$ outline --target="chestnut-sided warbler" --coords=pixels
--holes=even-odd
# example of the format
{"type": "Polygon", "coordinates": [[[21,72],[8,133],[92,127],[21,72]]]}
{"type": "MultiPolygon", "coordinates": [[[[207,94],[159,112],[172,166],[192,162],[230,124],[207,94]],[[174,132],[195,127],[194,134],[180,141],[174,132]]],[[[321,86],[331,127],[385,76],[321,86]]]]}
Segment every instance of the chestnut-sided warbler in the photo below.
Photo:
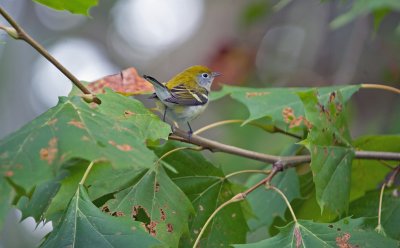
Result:
{"type": "Polygon", "coordinates": [[[178,123],[182,123],[186,122],[189,128],[189,134],[190,136],[193,132],[189,122],[195,118],[204,111],[207,106],[209,101],[208,97],[211,85],[215,77],[221,74],[217,72],[212,72],[208,67],[197,65],[188,68],[178,74],[169,81],[165,83],[162,83],[150,76],[144,75],[143,77],[153,85],[155,89],[155,93],[150,97],[158,100],[163,104],[157,104],[160,109],[163,113],[163,121],[165,121],[166,115],[178,123]]]}

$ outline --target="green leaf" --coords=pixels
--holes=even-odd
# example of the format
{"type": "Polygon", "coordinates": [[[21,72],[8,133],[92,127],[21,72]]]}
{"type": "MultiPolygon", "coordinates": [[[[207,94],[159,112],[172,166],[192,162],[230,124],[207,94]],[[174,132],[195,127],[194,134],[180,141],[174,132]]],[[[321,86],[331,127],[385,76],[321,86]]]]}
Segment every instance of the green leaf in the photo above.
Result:
{"type": "MultiPolygon", "coordinates": [[[[363,196],[366,192],[377,188],[381,184],[385,177],[391,170],[384,163],[394,166],[398,164],[397,162],[382,162],[375,160],[362,160],[358,159],[353,161],[352,168],[351,187],[350,200],[353,200],[363,196]]],[[[360,137],[353,141],[353,146],[358,150],[373,151],[400,152],[400,135],[384,135],[376,136],[368,135],[360,137]]]]}
{"type": "MultiPolygon", "coordinates": [[[[400,230],[398,225],[400,222],[400,199],[398,196],[394,196],[392,190],[386,190],[383,196],[382,204],[381,221],[386,234],[390,237],[399,241],[400,237],[400,230]]],[[[376,217],[378,213],[380,190],[371,191],[366,194],[361,198],[354,201],[350,204],[350,214],[356,217],[376,217]]]]}
{"type": "Polygon", "coordinates": [[[50,235],[42,245],[41,247],[131,247],[133,243],[137,247],[150,247],[161,246],[160,242],[146,232],[141,223],[133,221],[130,217],[112,217],[102,212],[95,206],[91,202],[83,186],[81,184],[70,202],[68,208],[63,217],[60,226],[50,233],[50,235]]]}
{"type": "MultiPolygon", "coordinates": [[[[233,185],[224,176],[223,172],[205,159],[199,152],[188,150],[184,150],[171,154],[163,159],[176,169],[178,173],[169,172],[169,175],[172,179],[181,189],[191,201],[196,212],[191,218],[189,224],[189,238],[182,241],[184,247],[192,246],[201,229],[210,215],[223,203],[232,198],[235,194],[233,191],[233,185]]],[[[211,221],[200,242],[200,247],[226,247],[230,244],[245,241],[248,229],[241,204],[237,203],[233,203],[222,209],[211,221]]],[[[172,149],[183,146],[177,142],[167,142],[165,145],[156,149],[156,153],[160,156],[172,149]]]]}
{"type": "Polygon", "coordinates": [[[151,235],[162,241],[172,247],[177,247],[182,234],[188,230],[188,221],[189,213],[193,210],[189,200],[183,193],[171,180],[160,165],[156,165],[135,182],[132,186],[121,191],[115,194],[115,198],[107,202],[103,207],[113,214],[129,216],[138,221],[144,222],[147,230],[151,235]]]}
{"type": "MultiPolygon", "coordinates": [[[[301,99],[297,96],[297,92],[309,90],[311,88],[253,88],[237,87],[224,85],[221,91],[217,92],[213,92],[211,98],[214,100],[218,99],[226,95],[230,95],[234,99],[245,105],[249,111],[249,116],[246,122],[249,122],[260,118],[267,117],[271,118],[278,126],[288,130],[290,125],[285,119],[283,112],[284,109],[288,110],[288,109],[292,110],[296,118],[304,115],[304,109],[301,99]]],[[[328,99],[329,96],[332,91],[339,91],[343,97],[343,101],[346,102],[360,87],[360,85],[349,85],[345,86],[323,87],[319,88],[319,93],[322,100],[328,99]]]]}
{"type": "MultiPolygon", "coordinates": [[[[279,194],[272,190],[266,190],[265,187],[260,187],[246,197],[246,199],[252,208],[255,219],[251,219],[247,222],[252,230],[262,227],[266,228],[268,230],[276,217],[280,217],[285,220],[285,211],[287,210],[287,206],[285,202],[279,194]]],[[[281,189],[289,201],[300,197],[299,186],[299,182],[296,170],[293,168],[284,171],[276,175],[270,184],[280,189],[281,189]]],[[[257,175],[249,178],[249,179],[246,183],[247,186],[251,186],[263,179],[266,175],[257,175]]]]}
{"type": "MultiPolygon", "coordinates": [[[[91,198],[95,200],[126,188],[131,185],[135,178],[141,177],[146,170],[135,170],[127,168],[117,169],[107,162],[99,162],[94,165],[84,184],[88,187],[88,193],[91,198]]],[[[43,201],[49,201],[48,208],[42,211],[42,215],[48,220],[52,220],[55,227],[60,221],[61,215],[65,210],[68,203],[75,193],[77,187],[89,163],[87,160],[74,160],[63,166],[66,170],[60,182],[61,186],[57,194],[52,198],[46,198],[43,196],[43,201]]],[[[23,209],[21,209],[24,216],[24,210],[28,210],[28,217],[29,215],[29,211],[34,211],[28,207],[23,209]]]]}
{"type": "Polygon", "coordinates": [[[344,103],[342,98],[340,92],[332,92],[327,100],[318,97],[318,93],[315,89],[310,91],[298,93],[304,105],[306,118],[311,125],[307,139],[303,142],[307,147],[311,154],[311,167],[313,174],[313,179],[315,184],[317,201],[323,211],[325,207],[339,214],[348,209],[350,189],[351,165],[354,156],[354,152],[350,144],[350,136],[345,119],[344,108],[344,103]]]}
{"type": "Polygon", "coordinates": [[[102,101],[101,106],[89,105],[77,96],[60,98],[58,105],[52,108],[13,134],[0,141],[0,174],[9,175],[13,182],[29,191],[33,186],[52,178],[59,169],[63,163],[73,158],[81,158],[89,161],[100,160],[108,160],[117,168],[145,169],[151,167],[155,158],[154,153],[146,147],[146,139],[167,138],[170,128],[155,115],[143,106],[141,102],[110,92],[98,96],[102,101]]]}
{"type": "Polygon", "coordinates": [[[337,220],[338,214],[333,212],[328,209],[324,209],[324,212],[321,213],[320,207],[317,201],[315,187],[313,180],[312,171],[303,175],[299,177],[300,181],[300,187],[302,198],[300,199],[296,199],[292,204],[293,209],[294,207],[295,213],[297,218],[302,219],[311,219],[317,222],[331,222],[337,220]]]}
{"type": "Polygon", "coordinates": [[[11,187],[5,178],[0,177],[0,227],[2,227],[6,216],[10,210],[10,203],[13,199],[13,195],[14,196],[12,187],[11,187]]]}
{"type": "Polygon", "coordinates": [[[381,247],[398,247],[398,242],[394,240],[385,237],[372,230],[368,230],[365,224],[366,220],[365,218],[354,219],[346,218],[332,224],[324,223],[317,223],[305,220],[301,220],[297,223],[291,223],[281,229],[281,232],[277,235],[271,238],[263,240],[257,243],[240,245],[233,245],[237,248],[251,248],[284,247],[357,247],[370,248],[381,247]]]}
{"type": "Polygon", "coordinates": [[[110,163],[104,162],[106,163],[99,163],[94,166],[85,182],[88,187],[88,193],[91,199],[97,199],[107,194],[114,193],[129,187],[135,182],[139,180],[146,173],[145,169],[134,170],[129,168],[125,168],[117,169],[113,167],[110,163]]]}
{"type": "Polygon", "coordinates": [[[17,208],[21,210],[22,214],[22,221],[26,218],[31,216],[38,222],[43,219],[45,211],[46,211],[60,188],[61,185],[58,179],[52,180],[43,183],[37,186],[34,191],[32,196],[29,198],[24,196],[18,201],[17,208]]]}
{"type": "Polygon", "coordinates": [[[34,0],[34,1],[56,10],[66,10],[74,14],[80,14],[89,16],[89,10],[90,8],[95,6],[98,4],[98,0],[34,0]]]}
{"type": "Polygon", "coordinates": [[[379,24],[384,16],[390,11],[400,11],[400,1],[394,0],[364,0],[362,1],[354,1],[351,9],[347,12],[335,18],[330,24],[331,28],[336,29],[352,21],[359,16],[366,15],[370,13],[374,13],[376,18],[375,25],[379,24]]]}

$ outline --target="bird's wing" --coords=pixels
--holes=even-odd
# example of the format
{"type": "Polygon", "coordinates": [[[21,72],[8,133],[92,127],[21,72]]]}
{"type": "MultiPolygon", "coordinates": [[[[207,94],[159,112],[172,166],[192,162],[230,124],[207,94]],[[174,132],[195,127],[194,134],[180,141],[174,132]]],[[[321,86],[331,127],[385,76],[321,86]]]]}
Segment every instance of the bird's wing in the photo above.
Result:
{"type": "Polygon", "coordinates": [[[208,91],[204,88],[200,86],[198,86],[194,89],[190,89],[186,88],[183,84],[180,84],[170,89],[171,97],[164,100],[167,102],[183,105],[190,106],[205,105],[208,101],[208,91]]]}

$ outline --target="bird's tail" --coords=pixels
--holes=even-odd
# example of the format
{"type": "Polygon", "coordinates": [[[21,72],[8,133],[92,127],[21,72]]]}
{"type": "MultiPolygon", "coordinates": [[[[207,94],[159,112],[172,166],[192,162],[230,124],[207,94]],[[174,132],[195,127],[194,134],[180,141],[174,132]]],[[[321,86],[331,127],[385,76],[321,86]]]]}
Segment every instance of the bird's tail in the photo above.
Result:
{"type": "Polygon", "coordinates": [[[150,76],[144,75],[143,76],[144,78],[151,83],[156,87],[166,88],[167,87],[156,79],[150,76]]]}

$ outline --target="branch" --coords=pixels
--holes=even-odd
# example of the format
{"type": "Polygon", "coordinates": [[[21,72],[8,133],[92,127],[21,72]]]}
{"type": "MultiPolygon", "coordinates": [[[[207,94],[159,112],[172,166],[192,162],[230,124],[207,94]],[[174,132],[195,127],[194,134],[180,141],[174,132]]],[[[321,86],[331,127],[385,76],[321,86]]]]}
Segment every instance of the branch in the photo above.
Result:
{"type": "MultiPolygon", "coordinates": [[[[267,163],[273,163],[280,162],[284,168],[294,166],[298,164],[304,163],[308,163],[312,160],[310,155],[286,156],[279,156],[266,154],[253,151],[229,145],[225,144],[196,135],[192,135],[189,137],[188,133],[182,130],[176,128],[173,133],[169,137],[169,139],[189,143],[200,146],[213,152],[222,152],[239,156],[267,163]]],[[[355,158],[360,159],[385,160],[400,161],[400,153],[389,152],[367,151],[355,151],[355,158]]]]}
{"type": "MultiPolygon", "coordinates": [[[[1,29],[5,30],[9,35],[16,39],[22,40],[26,42],[30,45],[50,62],[59,70],[69,79],[71,80],[74,85],[80,89],[83,93],[89,95],[93,95],[76,77],[59,62],[42,46],[36,41],[27,33],[23,29],[0,5],[0,13],[8,22],[15,30],[9,27],[2,26],[1,29]]],[[[100,99],[94,96],[92,101],[98,104],[101,103],[100,99]]]]}

